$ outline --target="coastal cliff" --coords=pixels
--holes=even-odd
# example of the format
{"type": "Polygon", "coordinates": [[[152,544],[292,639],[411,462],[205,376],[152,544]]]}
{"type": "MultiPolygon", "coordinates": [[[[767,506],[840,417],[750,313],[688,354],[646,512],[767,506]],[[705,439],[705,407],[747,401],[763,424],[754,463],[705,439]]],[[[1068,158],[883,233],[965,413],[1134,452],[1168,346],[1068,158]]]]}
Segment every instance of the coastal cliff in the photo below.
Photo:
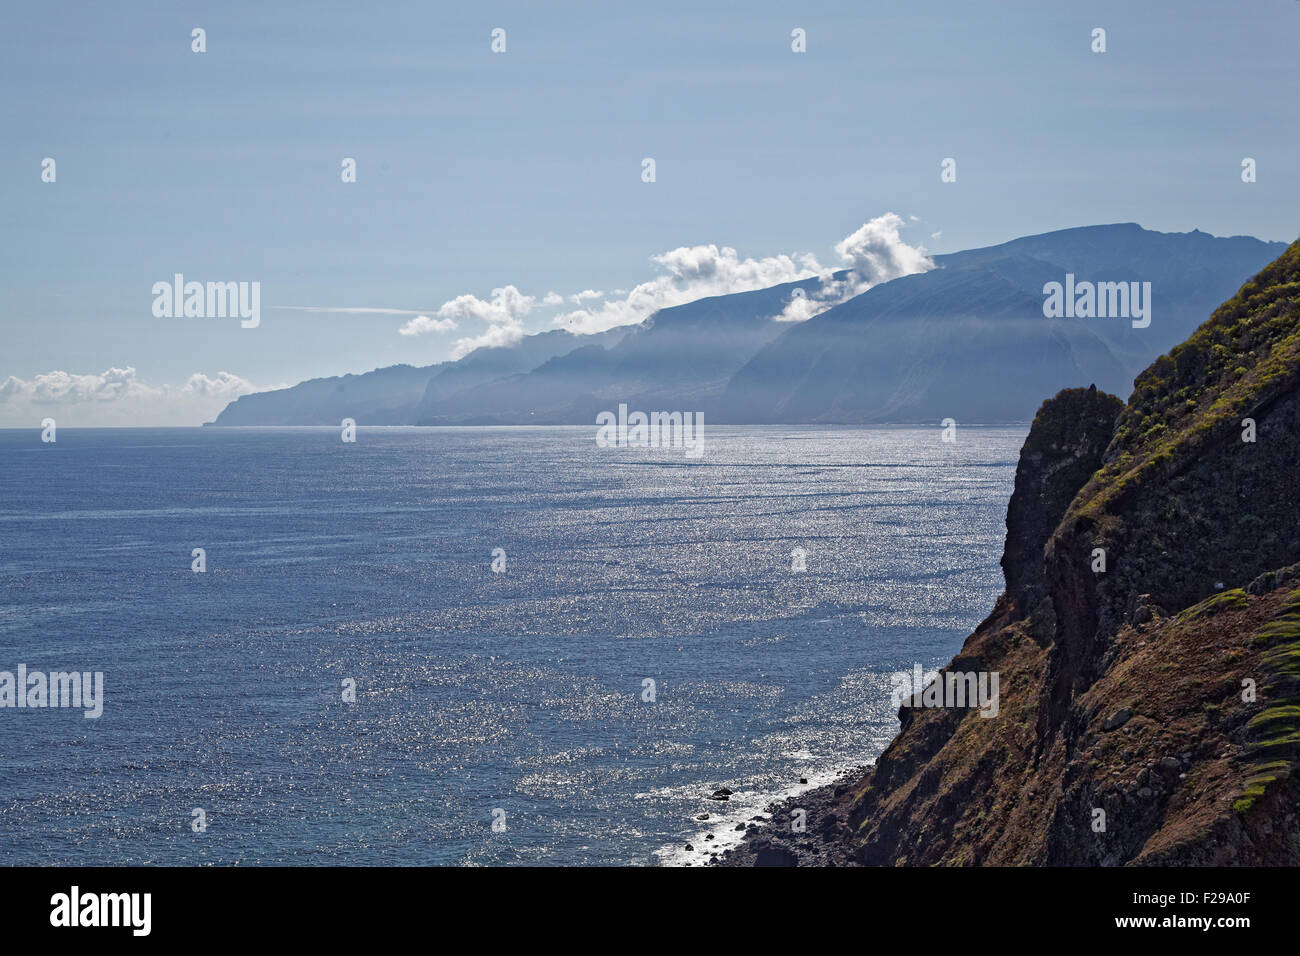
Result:
{"type": "Polygon", "coordinates": [[[1300,865],[1300,783],[1292,772],[1300,753],[1300,245],[1299,241],[1245,285],[1187,340],[1140,374],[1128,405],[1095,389],[1067,389],[1042,405],[1025,440],[1008,509],[1004,595],[941,674],[998,673],[1000,692],[996,716],[982,716],[979,708],[902,706],[900,733],[865,776],[791,799],[719,863],[730,865],[1300,865]],[[795,809],[806,810],[806,829],[794,833],[788,823],[795,809]]]}

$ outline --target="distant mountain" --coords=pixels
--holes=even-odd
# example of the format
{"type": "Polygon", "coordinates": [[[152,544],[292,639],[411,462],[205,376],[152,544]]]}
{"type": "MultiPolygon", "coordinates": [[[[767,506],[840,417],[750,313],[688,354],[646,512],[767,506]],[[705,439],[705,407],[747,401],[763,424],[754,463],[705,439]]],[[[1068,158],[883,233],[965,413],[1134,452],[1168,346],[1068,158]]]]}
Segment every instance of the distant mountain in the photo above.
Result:
{"type": "Polygon", "coordinates": [[[1216,238],[1200,232],[1173,234],[1151,232],[1131,223],[1071,229],[1014,240],[1003,245],[935,257],[936,269],[884,283],[787,331],[760,351],[731,379],[714,418],[734,423],[795,422],[865,423],[938,420],[947,417],[983,422],[1032,419],[1043,395],[1067,386],[1092,385],[1126,396],[1138,371],[1191,333],[1204,316],[1287,246],[1246,237],[1216,238]],[[1151,325],[1136,329],[1129,318],[1044,318],[1044,285],[1050,282],[1066,283],[1067,273],[1078,282],[1150,283],[1151,325]]]}
{"type": "Polygon", "coordinates": [[[212,424],[222,426],[336,425],[348,416],[361,423],[375,425],[411,424],[420,408],[435,402],[442,396],[532,368],[554,356],[588,343],[600,347],[617,342],[628,329],[616,329],[595,335],[575,335],[561,329],[529,336],[511,346],[477,349],[459,360],[422,367],[398,365],[363,373],[308,380],[293,387],[245,395],[230,403],[212,424]]]}
{"type": "Polygon", "coordinates": [[[1192,333],[1201,318],[1287,247],[1247,237],[1217,238],[1204,233],[1160,234],[1129,223],[1069,229],[936,257],[934,270],[885,282],[802,323],[775,322],[798,289],[812,297],[822,289],[816,277],[755,291],[712,297],[661,310],[637,325],[581,337],[560,329],[532,335],[509,347],[478,349],[458,361],[420,368],[403,366],[306,382],[292,388],[244,396],[223,410],[216,425],[336,424],[346,416],[365,424],[594,424],[596,414],[625,402],[636,409],[703,412],[706,421],[733,423],[858,423],[935,421],[949,416],[967,422],[1028,421],[1044,395],[1068,386],[1091,385],[1126,396],[1138,371],[1192,333]],[[1067,282],[1067,274],[1077,283],[1149,283],[1151,322],[1137,329],[1130,318],[1044,318],[1044,284],[1067,282]]]}
{"type": "Polygon", "coordinates": [[[513,346],[501,348],[479,348],[459,361],[442,366],[430,379],[420,401],[408,416],[408,423],[426,424],[435,423],[441,409],[459,395],[473,391],[480,386],[529,371],[562,355],[588,350],[603,354],[606,349],[617,344],[630,330],[624,327],[589,335],[575,335],[564,330],[553,330],[527,336],[513,346]]]}
{"type": "Polygon", "coordinates": [[[526,423],[592,423],[597,412],[626,402],[637,408],[696,410],[716,400],[737,370],[764,345],[781,335],[789,326],[774,320],[799,288],[809,295],[820,289],[820,280],[813,278],[760,290],[707,298],[661,310],[638,325],[620,331],[622,338],[606,349],[598,341],[547,359],[525,373],[507,376],[450,394],[443,393],[420,404],[415,424],[526,423]]]}
{"type": "Polygon", "coordinates": [[[292,387],[244,395],[227,405],[212,424],[222,426],[338,425],[343,418],[351,418],[367,424],[402,424],[422,396],[431,376],[439,366],[417,367],[403,364],[375,370],[371,372],[308,380],[292,387]]]}

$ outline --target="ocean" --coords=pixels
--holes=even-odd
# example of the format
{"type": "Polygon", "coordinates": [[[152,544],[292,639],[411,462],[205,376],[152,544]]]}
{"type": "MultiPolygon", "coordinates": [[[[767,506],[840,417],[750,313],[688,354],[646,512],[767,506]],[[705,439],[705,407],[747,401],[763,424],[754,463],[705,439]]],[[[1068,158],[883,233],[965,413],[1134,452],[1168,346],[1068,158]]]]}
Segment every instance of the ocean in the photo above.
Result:
{"type": "Polygon", "coordinates": [[[0,864],[141,864],[702,864],[769,803],[872,761],[898,730],[889,675],[945,664],[1000,594],[1005,512],[1026,427],[961,427],[950,445],[936,428],[707,427],[705,454],[692,460],[679,449],[597,448],[593,428],[360,428],[351,444],[335,429],[69,429],[46,445],[37,429],[0,431],[0,672],[103,672],[103,716],[89,720],[79,708],[0,708],[0,864]],[[720,786],[735,792],[726,803],[707,799],[720,786]],[[191,570],[201,547],[206,570],[191,570]]]}

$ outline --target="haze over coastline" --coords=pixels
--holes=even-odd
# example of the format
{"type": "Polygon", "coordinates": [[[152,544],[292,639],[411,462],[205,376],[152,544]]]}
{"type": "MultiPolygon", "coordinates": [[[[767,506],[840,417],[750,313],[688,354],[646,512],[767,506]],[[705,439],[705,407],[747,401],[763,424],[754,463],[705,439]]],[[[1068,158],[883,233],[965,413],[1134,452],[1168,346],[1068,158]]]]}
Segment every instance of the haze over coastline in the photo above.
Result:
{"type": "Polygon", "coordinates": [[[12,99],[0,172],[4,258],[0,266],[0,427],[34,427],[45,415],[84,425],[198,425],[247,392],[403,364],[422,368],[552,328],[594,329],[642,321],[656,310],[849,268],[872,280],[922,269],[922,260],[1079,225],[1136,222],[1150,230],[1291,241],[1298,184],[1284,172],[1300,148],[1289,79],[1300,9],[1286,2],[1244,19],[1208,0],[1177,4],[1092,3],[1085,23],[1076,11],[1022,0],[987,5],[807,10],[760,1],[744,14],[687,3],[590,11],[586,3],[430,7],[404,0],[383,11],[325,3],[305,26],[298,10],[239,1],[206,11],[78,5],[73,31],[57,8],[20,8],[0,40],[0,81],[25,93],[12,99]],[[154,316],[150,288],[180,273],[197,282],[260,282],[261,324],[154,316]],[[892,210],[900,220],[891,270],[872,276],[873,222],[892,210]],[[1095,27],[1109,31],[1105,53],[1092,50],[1095,27]],[[1240,178],[1246,156],[1259,168],[1250,184],[1240,178]],[[205,30],[204,52],[192,51],[191,31],[205,30]],[[493,53],[492,29],[505,30],[505,47],[493,53]],[[655,160],[655,181],[643,181],[643,160],[655,160]],[[57,164],[57,180],[44,182],[46,159],[57,164]]]}

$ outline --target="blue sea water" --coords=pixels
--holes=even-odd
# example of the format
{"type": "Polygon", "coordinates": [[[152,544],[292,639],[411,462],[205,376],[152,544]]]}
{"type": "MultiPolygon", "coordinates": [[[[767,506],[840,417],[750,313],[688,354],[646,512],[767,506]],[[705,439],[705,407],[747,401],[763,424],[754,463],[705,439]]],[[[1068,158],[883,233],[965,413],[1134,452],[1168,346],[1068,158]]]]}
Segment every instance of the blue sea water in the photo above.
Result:
{"type": "Polygon", "coordinates": [[[593,428],[361,429],[351,445],[334,429],[59,429],[57,443],[42,444],[39,430],[0,431],[0,669],[103,671],[104,715],[87,720],[79,710],[0,709],[0,864],[626,864],[703,862],[701,812],[721,839],[773,800],[873,759],[897,731],[889,674],[946,662],[999,594],[1005,509],[1026,427],[961,427],[956,444],[941,443],[938,428],[708,427],[705,455],[692,461],[678,450],[597,448],[593,428]],[[703,799],[721,785],[737,792],[727,804],[703,799]],[[192,549],[206,549],[206,573],[191,572],[192,549]],[[794,548],[806,550],[806,572],[791,571],[794,548]],[[491,570],[494,548],[506,550],[505,573],[491,570]],[[356,681],[356,703],[343,701],[344,680],[356,681]],[[207,829],[193,830],[194,809],[203,809],[207,829]]]}

